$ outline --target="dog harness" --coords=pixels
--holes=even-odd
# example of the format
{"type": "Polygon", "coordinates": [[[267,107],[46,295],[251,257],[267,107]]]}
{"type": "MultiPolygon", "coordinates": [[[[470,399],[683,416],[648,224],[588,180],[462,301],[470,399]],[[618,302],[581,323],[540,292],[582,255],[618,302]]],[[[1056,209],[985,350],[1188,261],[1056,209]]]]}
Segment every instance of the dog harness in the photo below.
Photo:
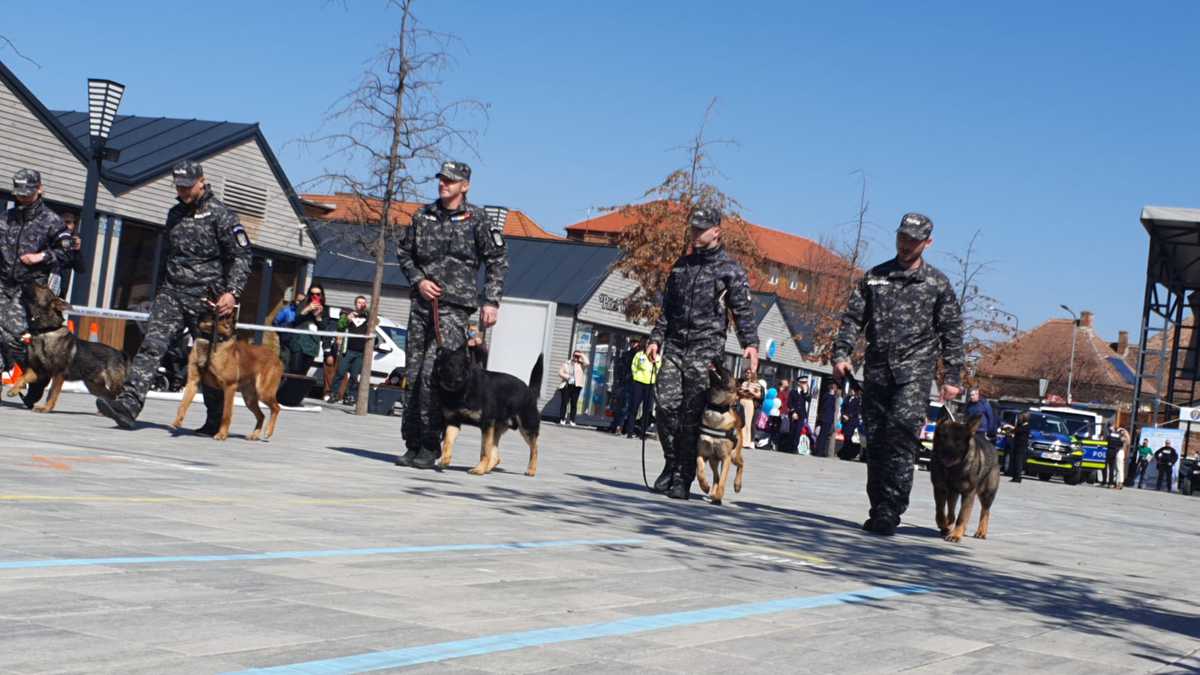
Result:
{"type": "MultiPolygon", "coordinates": [[[[701,434],[715,438],[720,438],[728,440],[734,443],[738,442],[738,433],[737,429],[724,430],[716,429],[706,426],[702,423],[699,431],[701,434]]],[[[705,410],[711,410],[722,414],[727,413],[731,410],[732,406],[727,404],[723,405],[714,404],[710,402],[705,402],[705,410]]]]}

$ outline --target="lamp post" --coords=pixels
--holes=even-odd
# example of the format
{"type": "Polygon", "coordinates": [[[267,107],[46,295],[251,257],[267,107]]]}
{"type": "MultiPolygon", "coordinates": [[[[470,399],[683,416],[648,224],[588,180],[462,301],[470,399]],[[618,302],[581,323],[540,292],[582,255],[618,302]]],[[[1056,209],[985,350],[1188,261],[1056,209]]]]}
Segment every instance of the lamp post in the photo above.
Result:
{"type": "Polygon", "coordinates": [[[119,159],[119,151],[106,148],[106,143],[126,86],[110,80],[88,79],[89,138],[90,145],[84,197],[79,226],[81,269],[75,273],[71,294],[71,303],[77,306],[86,306],[91,303],[90,292],[98,235],[96,216],[96,206],[102,161],[119,159]]]}
{"type": "Polygon", "coordinates": [[[1073,369],[1076,345],[1076,335],[1079,324],[1079,319],[1075,312],[1064,304],[1059,306],[1073,316],[1072,343],[1072,347],[1069,365],[1069,370],[1067,388],[1067,404],[1069,405],[1073,402],[1072,395],[1072,391],[1073,369]]]}
{"type": "Polygon", "coordinates": [[[1020,334],[1019,325],[1019,316],[1001,309],[995,306],[989,306],[987,310],[993,313],[1005,315],[1006,317],[1010,318],[1014,321],[1015,331],[1018,336],[1020,334]]]}

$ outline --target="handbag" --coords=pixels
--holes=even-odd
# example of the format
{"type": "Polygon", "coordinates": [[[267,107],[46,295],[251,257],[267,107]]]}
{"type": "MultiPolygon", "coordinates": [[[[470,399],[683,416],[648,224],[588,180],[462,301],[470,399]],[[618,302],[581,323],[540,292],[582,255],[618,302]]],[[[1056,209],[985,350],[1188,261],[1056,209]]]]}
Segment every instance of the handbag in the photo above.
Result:
{"type": "Polygon", "coordinates": [[[765,412],[759,411],[755,419],[755,426],[758,430],[763,431],[767,430],[768,421],[768,417],[765,412]]]}

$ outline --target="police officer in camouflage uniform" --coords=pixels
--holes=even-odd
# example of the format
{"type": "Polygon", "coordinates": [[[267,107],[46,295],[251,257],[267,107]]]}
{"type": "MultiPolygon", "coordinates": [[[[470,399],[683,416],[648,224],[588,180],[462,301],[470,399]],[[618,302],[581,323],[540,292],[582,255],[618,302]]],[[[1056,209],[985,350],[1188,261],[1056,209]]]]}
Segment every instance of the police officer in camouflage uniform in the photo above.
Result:
{"type": "Polygon", "coordinates": [[[714,208],[697,208],[690,215],[692,253],[678,259],[671,269],[663,299],[662,312],[651,333],[645,352],[652,362],[662,355],[663,363],[656,382],[657,411],[656,422],[666,465],[654,484],[654,489],[676,499],[688,499],[695,475],[701,419],[704,409],[710,363],[722,358],[728,329],[727,309],[733,313],[737,337],[752,370],[756,373],[758,362],[758,337],[754,322],[747,274],[740,264],[729,255],[720,242],[722,213],[714,208]]]}
{"type": "Polygon", "coordinates": [[[850,359],[860,332],[866,332],[867,345],[863,373],[863,413],[868,443],[868,472],[867,489],[871,515],[862,528],[879,535],[892,536],[908,504],[915,462],[919,446],[919,435],[939,354],[944,365],[944,381],[940,389],[943,401],[958,396],[964,358],[962,313],[948,277],[922,259],[922,254],[932,242],[933,223],[924,215],[909,212],[902,219],[896,235],[896,257],[871,269],[857,284],[841,323],[833,348],[834,375],[841,380],[853,371],[850,359]]]}
{"type": "Polygon", "coordinates": [[[467,202],[471,168],[463,162],[444,162],[437,176],[439,183],[439,199],[421,208],[400,235],[397,250],[398,263],[414,289],[408,325],[406,361],[408,388],[402,432],[407,451],[394,462],[398,465],[427,469],[433,467],[440,452],[439,447],[444,430],[436,385],[431,379],[439,344],[434,322],[435,303],[440,325],[440,347],[449,350],[461,348],[466,343],[468,318],[480,306],[480,321],[485,330],[496,323],[508,263],[502,231],[503,223],[491,223],[483,209],[467,202]],[[482,293],[478,293],[476,280],[480,263],[486,268],[486,279],[482,293]]]}
{"type": "MultiPolygon", "coordinates": [[[[215,310],[222,318],[233,313],[250,273],[252,254],[248,237],[235,212],[215,197],[198,162],[183,161],[172,169],[179,203],[169,210],[166,222],[166,279],[154,298],[144,339],[131,365],[126,383],[114,402],[98,399],[98,409],[123,428],[131,429],[145,402],[145,396],[156,374],[156,369],[175,338],[185,326],[196,336],[198,319],[215,310]]],[[[196,432],[209,435],[215,434],[224,402],[221,391],[204,387],[204,397],[208,415],[206,423],[196,432]]]]}
{"type": "MultiPolygon", "coordinates": [[[[22,169],[14,174],[12,194],[17,206],[0,215],[0,348],[7,368],[15,364],[27,370],[27,349],[21,338],[27,329],[27,310],[22,301],[22,286],[29,284],[48,285],[49,273],[61,267],[72,265],[76,256],[72,236],[61,218],[44,204],[41,176],[36,170],[22,169]]],[[[31,385],[23,397],[30,408],[42,394],[44,383],[31,385]]]]}

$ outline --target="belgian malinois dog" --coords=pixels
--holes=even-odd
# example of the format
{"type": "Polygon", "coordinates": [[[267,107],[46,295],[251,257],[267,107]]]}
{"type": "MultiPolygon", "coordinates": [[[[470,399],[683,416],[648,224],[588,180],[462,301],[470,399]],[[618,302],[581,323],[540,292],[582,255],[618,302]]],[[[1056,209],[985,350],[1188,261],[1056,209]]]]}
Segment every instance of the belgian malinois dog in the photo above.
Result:
{"type": "Polygon", "coordinates": [[[246,406],[256,417],[256,428],[247,436],[248,440],[269,439],[274,431],[281,408],[276,397],[283,371],[282,362],[272,350],[264,346],[245,343],[234,338],[235,327],[233,316],[217,319],[215,333],[213,327],[214,318],[210,315],[198,322],[199,333],[189,357],[187,382],[176,417],[171,426],[177,428],[182,426],[188,409],[201,382],[208,386],[223,390],[224,404],[220,426],[213,439],[220,440],[227,439],[231,422],[235,393],[241,393],[246,406]],[[264,415],[258,404],[260,400],[270,409],[271,416],[263,435],[264,415]]]}
{"type": "Polygon", "coordinates": [[[500,463],[498,447],[501,436],[510,429],[518,430],[531,451],[525,474],[532,477],[536,475],[538,464],[540,417],[537,405],[543,371],[543,358],[540,354],[533,367],[528,384],[509,374],[487,371],[472,354],[472,350],[465,345],[458,349],[439,349],[433,370],[434,384],[438,389],[445,429],[438,466],[448,468],[452,459],[453,445],[463,424],[480,427],[482,436],[479,463],[468,472],[475,475],[486,475],[500,463]]]}
{"type": "Polygon", "coordinates": [[[740,385],[736,377],[719,362],[714,362],[709,369],[709,386],[705,396],[705,406],[702,417],[698,447],[696,473],[701,490],[708,494],[713,504],[722,504],[731,463],[737,467],[734,483],[734,493],[740,493],[744,471],[743,447],[745,422],[744,412],[739,400],[740,385]],[[713,474],[713,484],[711,488],[705,475],[705,462],[711,467],[713,474]]]}
{"type": "Polygon", "coordinates": [[[46,402],[33,408],[34,412],[47,413],[55,409],[64,381],[83,381],[89,392],[98,397],[111,400],[120,392],[126,376],[127,360],[121,352],[105,344],[79,340],[64,323],[63,312],[70,310],[70,306],[45,285],[27,285],[22,288],[22,296],[29,313],[28,352],[29,356],[28,367],[8,392],[8,396],[17,396],[27,386],[50,381],[50,391],[46,402]]]}
{"type": "Polygon", "coordinates": [[[1000,479],[1000,470],[995,447],[977,432],[982,420],[981,416],[972,416],[964,422],[954,421],[944,414],[937,424],[933,444],[930,472],[936,503],[936,523],[940,533],[946,541],[957,542],[962,538],[971,516],[975,497],[979,498],[981,511],[974,538],[985,539],[989,531],[990,509],[996,496],[1000,479]],[[957,519],[955,515],[956,503],[961,495],[962,500],[957,519]]]}

